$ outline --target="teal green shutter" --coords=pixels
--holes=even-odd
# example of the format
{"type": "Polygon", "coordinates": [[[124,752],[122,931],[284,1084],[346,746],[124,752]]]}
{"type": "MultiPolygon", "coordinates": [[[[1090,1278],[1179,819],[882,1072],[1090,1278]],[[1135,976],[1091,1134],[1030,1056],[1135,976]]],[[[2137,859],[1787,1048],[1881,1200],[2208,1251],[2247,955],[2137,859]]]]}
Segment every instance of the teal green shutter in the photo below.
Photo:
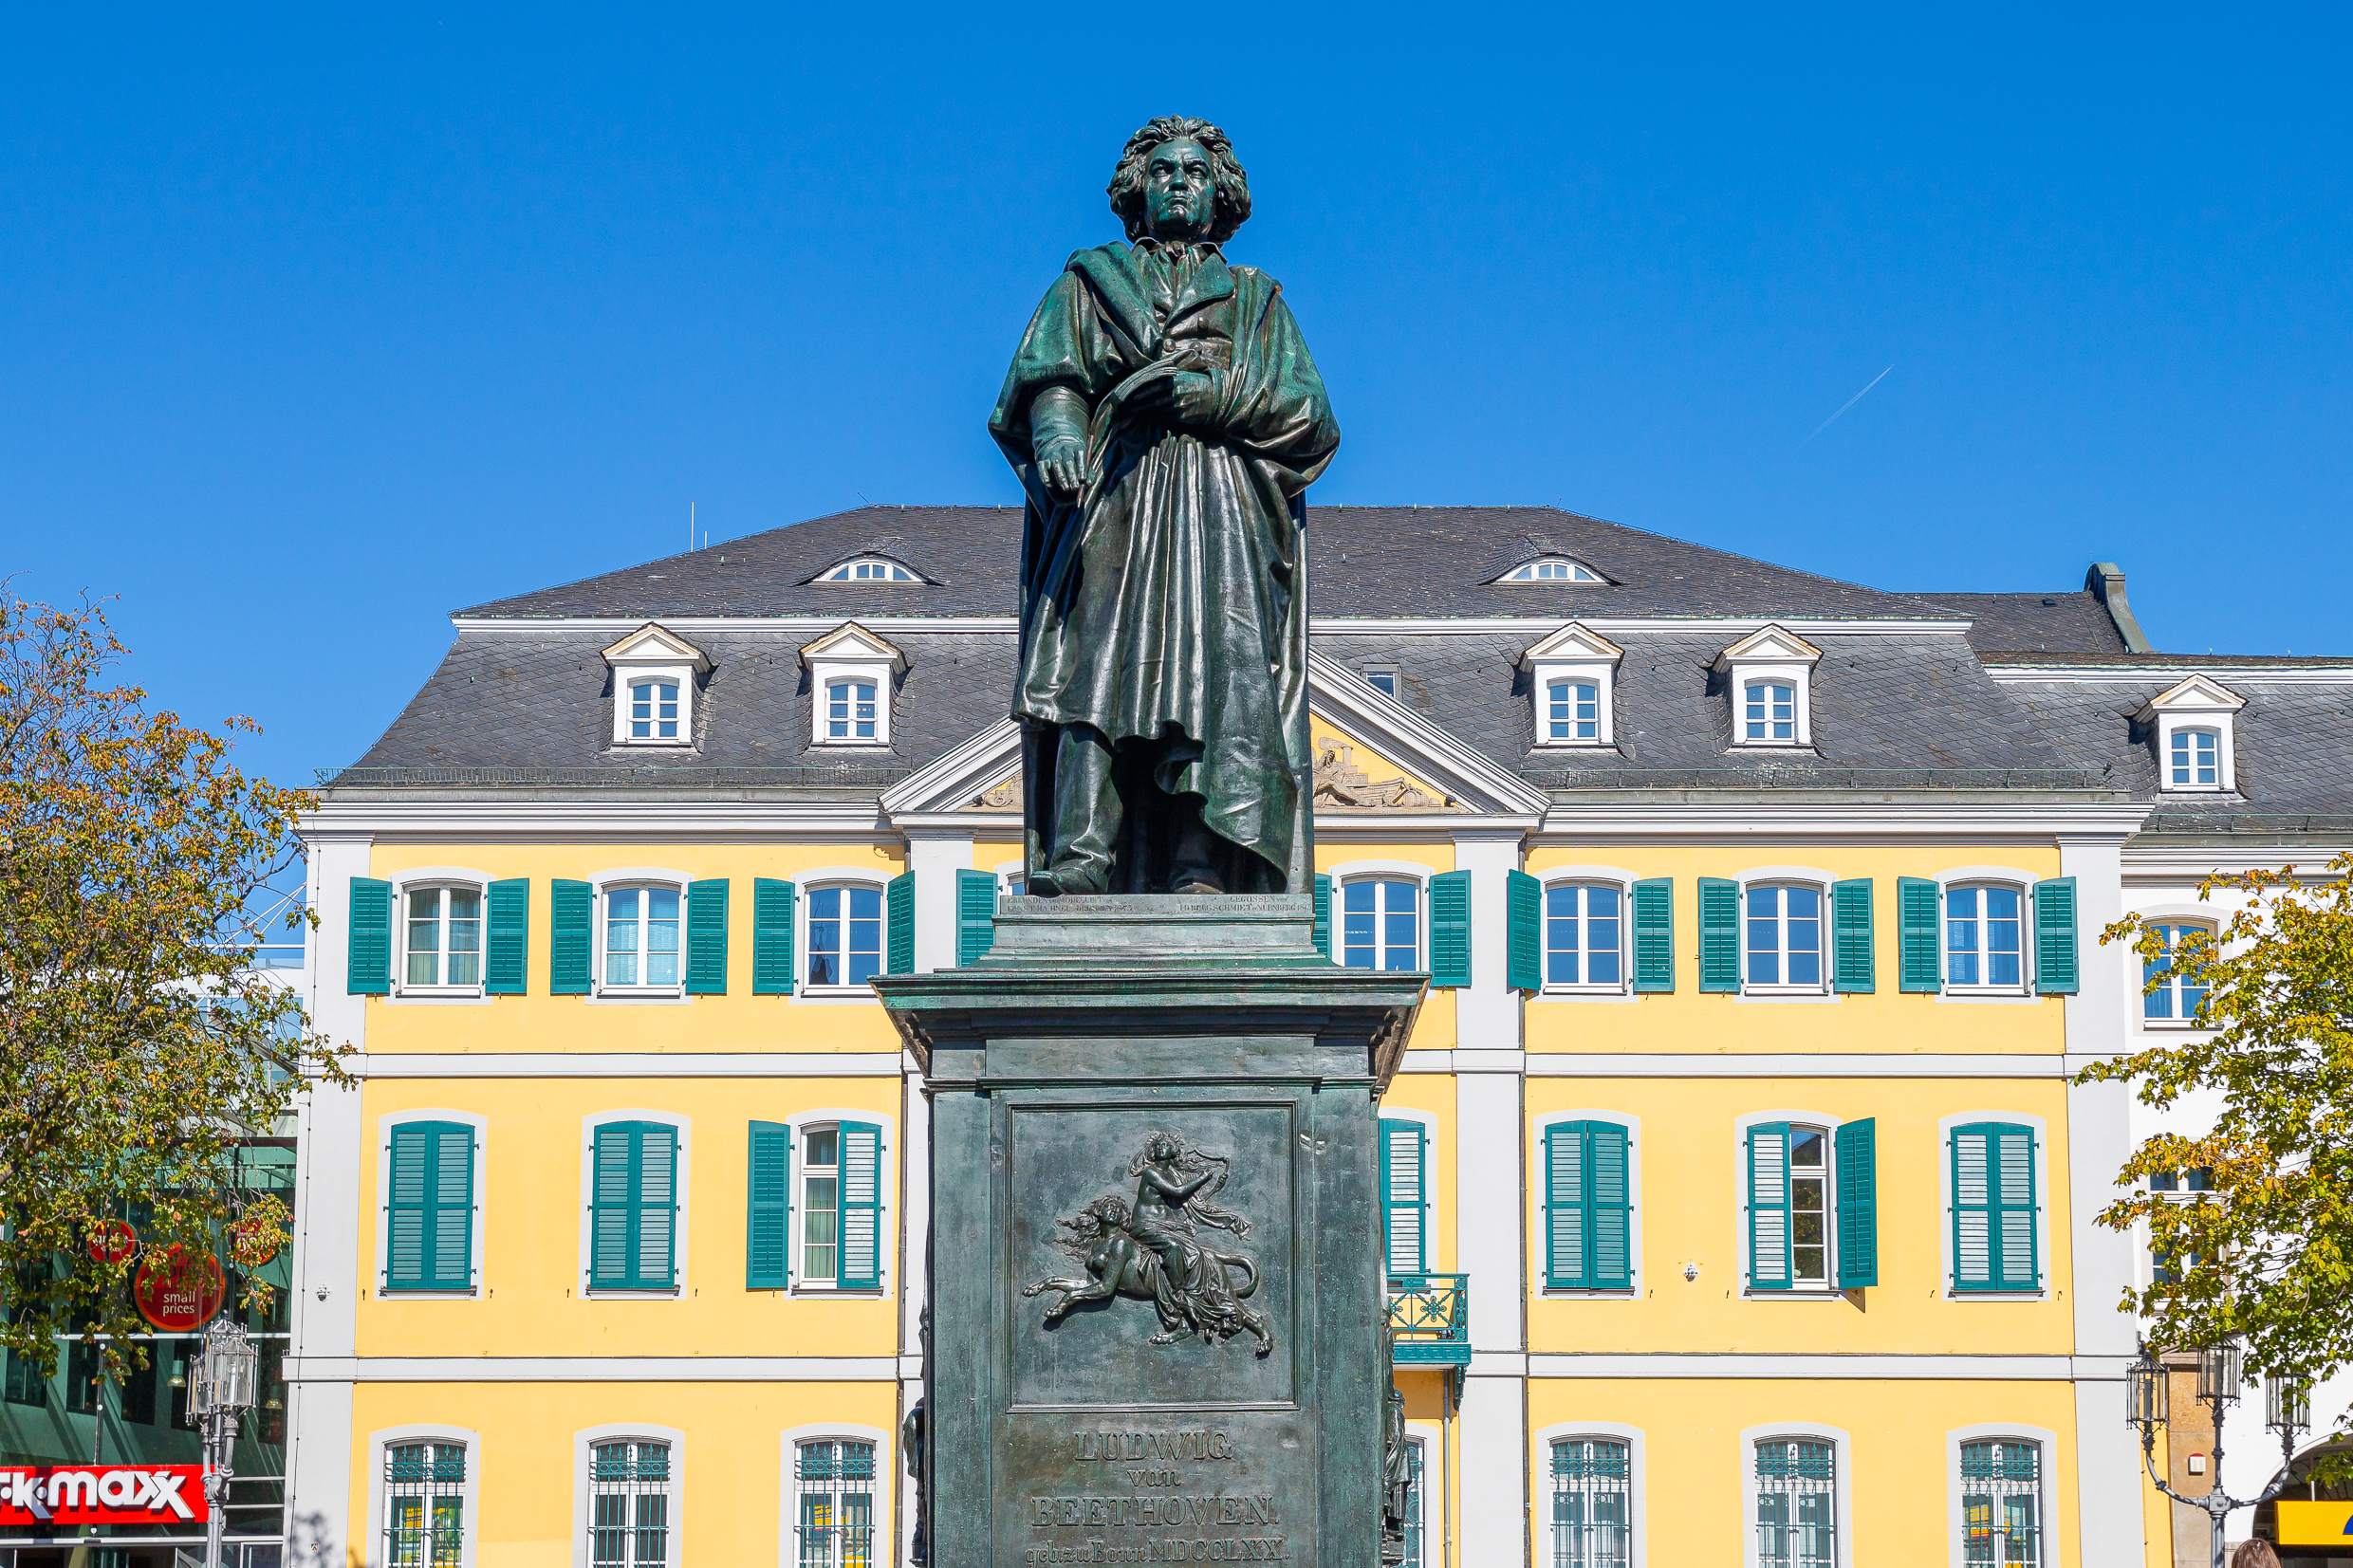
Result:
{"type": "Polygon", "coordinates": [[[484,991],[491,995],[521,995],[527,993],[529,880],[524,877],[491,881],[487,888],[487,932],[484,991]]]}
{"type": "Polygon", "coordinates": [[[1934,880],[1901,876],[1899,880],[1899,991],[1911,993],[1936,993],[1941,988],[1941,962],[1938,939],[1938,886],[1934,880]]]}
{"type": "Polygon", "coordinates": [[[350,880],[347,981],[347,994],[386,995],[390,990],[392,889],[388,881],[354,876],[350,880]]]}
{"type": "Polygon", "coordinates": [[[789,1214],[791,1130],[785,1124],[754,1120],[749,1127],[749,1179],[747,1230],[747,1289],[780,1289],[789,1287],[789,1214]]]}
{"type": "Polygon", "coordinates": [[[997,877],[990,872],[960,868],[956,873],[957,966],[970,965],[987,953],[993,944],[993,921],[998,893],[997,877]]]}
{"type": "Polygon", "coordinates": [[[1587,1145],[1587,1233],[1592,1250],[1586,1276],[1595,1289],[1625,1288],[1630,1285],[1630,1215],[1627,1133],[1623,1126],[1610,1122],[1584,1123],[1587,1145]]]}
{"type": "Polygon", "coordinates": [[[1586,1192],[1584,1123],[1554,1123],[1546,1128],[1547,1282],[1551,1287],[1578,1287],[1586,1285],[1586,1192]]]}
{"type": "Polygon", "coordinates": [[[723,995],[727,989],[729,887],[728,878],[695,880],[687,885],[687,957],[684,993],[692,995],[723,995]]]}
{"type": "Polygon", "coordinates": [[[1427,1158],[1424,1128],[1417,1122],[1382,1118],[1378,1124],[1385,1266],[1390,1276],[1421,1274],[1427,1270],[1427,1158]]]}
{"type": "Polygon", "coordinates": [[[1789,1196],[1789,1132],[1786,1123],[1752,1125],[1748,1134],[1748,1168],[1750,1284],[1753,1290],[1788,1290],[1791,1284],[1791,1256],[1788,1219],[1789,1196]]]}
{"type": "Polygon", "coordinates": [[[839,1127],[841,1172],[839,1202],[841,1245],[838,1284],[843,1289],[876,1289],[880,1287],[882,1247],[880,1218],[880,1175],[881,1134],[878,1125],[845,1122],[839,1127]]]}
{"type": "Polygon", "coordinates": [[[885,887],[887,973],[913,973],[915,967],[915,885],[912,872],[890,878],[885,887]]]}
{"type": "Polygon", "coordinates": [[[1952,1135],[1954,1286],[1960,1290],[2034,1291],[2040,1287],[2032,1129],[2016,1124],[1982,1123],[1954,1128],[1952,1135]]]}
{"type": "Polygon", "coordinates": [[[1875,990],[1875,967],[1873,915],[1873,884],[1869,877],[1838,881],[1832,887],[1834,943],[1834,990],[1841,993],[1869,993],[1875,990]]]}
{"type": "Polygon", "coordinates": [[[1472,983],[1471,910],[1471,871],[1456,871],[1434,876],[1429,882],[1429,910],[1430,929],[1429,960],[1433,988],[1469,987],[1472,983]]]}
{"type": "Polygon", "coordinates": [[[1328,960],[1332,956],[1331,913],[1332,879],[1329,876],[1318,875],[1313,878],[1313,940],[1317,951],[1328,960]]]}
{"type": "Polygon", "coordinates": [[[387,1245],[383,1285],[386,1290],[464,1291],[472,1288],[472,1257],[473,1129],[461,1123],[410,1122],[394,1127],[389,1136],[389,1190],[386,1202],[387,1245]]]}
{"type": "Polygon", "coordinates": [[[754,903],[753,995],[791,995],[793,988],[796,885],[787,879],[754,878],[754,903]]]}
{"type": "Polygon", "coordinates": [[[1638,993],[1670,993],[1675,989],[1672,878],[1651,878],[1635,881],[1632,891],[1634,969],[1633,990],[1638,993]]]}
{"type": "Polygon", "coordinates": [[[1843,1289],[1876,1286],[1879,1282],[1876,1175],[1876,1119],[1867,1118],[1842,1124],[1835,1133],[1836,1228],[1838,1255],[1838,1286],[1843,1289]]]}
{"type": "Polygon", "coordinates": [[[2034,888],[2034,910],[2036,939],[2036,990],[2042,994],[2076,994],[2079,988],[2076,878],[2068,876],[2039,881],[2034,888]]]}
{"type": "Polygon", "coordinates": [[[1538,878],[1518,870],[1507,872],[1507,987],[1531,994],[1542,989],[1542,886],[1538,878]]]}
{"type": "Polygon", "coordinates": [[[1735,881],[1704,876],[1699,879],[1699,990],[1704,993],[1737,993],[1740,988],[1740,943],[1739,887],[1735,881]]]}
{"type": "Polygon", "coordinates": [[[550,995],[584,995],[590,992],[593,892],[588,882],[556,879],[550,882],[550,995]]]}
{"type": "Polygon", "coordinates": [[[596,1128],[592,1155],[591,1285],[602,1288],[675,1289],[675,1264],[676,1129],[663,1123],[612,1122],[596,1128]]]}

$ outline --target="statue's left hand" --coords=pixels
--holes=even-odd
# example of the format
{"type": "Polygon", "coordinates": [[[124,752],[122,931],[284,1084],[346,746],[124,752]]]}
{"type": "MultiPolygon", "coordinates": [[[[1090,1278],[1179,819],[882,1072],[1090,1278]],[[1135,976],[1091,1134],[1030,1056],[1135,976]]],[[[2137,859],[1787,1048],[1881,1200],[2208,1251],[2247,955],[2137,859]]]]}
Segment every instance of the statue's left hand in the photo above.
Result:
{"type": "Polygon", "coordinates": [[[1206,429],[1214,414],[1217,389],[1215,378],[1209,375],[1193,372],[1180,372],[1170,378],[1171,408],[1178,424],[1196,429],[1206,429]]]}

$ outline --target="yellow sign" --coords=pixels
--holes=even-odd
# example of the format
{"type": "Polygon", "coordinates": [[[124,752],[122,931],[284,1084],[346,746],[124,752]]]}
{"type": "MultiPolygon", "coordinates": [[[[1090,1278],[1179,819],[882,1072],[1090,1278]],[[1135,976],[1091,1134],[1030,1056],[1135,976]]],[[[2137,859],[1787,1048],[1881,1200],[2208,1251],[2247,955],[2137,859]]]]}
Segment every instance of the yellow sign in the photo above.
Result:
{"type": "Polygon", "coordinates": [[[2353,1546],[2353,1502],[2320,1502],[2282,1500],[2278,1503],[2278,1544],[2353,1546]]]}

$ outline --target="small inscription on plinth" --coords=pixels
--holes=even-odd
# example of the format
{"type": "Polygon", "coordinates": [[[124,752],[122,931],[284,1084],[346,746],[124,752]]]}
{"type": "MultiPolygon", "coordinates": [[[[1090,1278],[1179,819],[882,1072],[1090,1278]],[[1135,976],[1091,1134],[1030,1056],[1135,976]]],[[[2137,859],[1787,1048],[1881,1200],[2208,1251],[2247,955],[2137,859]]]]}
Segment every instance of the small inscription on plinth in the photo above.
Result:
{"type": "MultiPolygon", "coordinates": [[[[1057,1423],[1055,1463],[1036,1468],[1059,1474],[1069,1489],[1035,1490],[1023,1499],[1024,1562],[1031,1564],[1292,1561],[1281,1499],[1265,1487],[1264,1466],[1253,1463],[1254,1435],[1221,1427],[1161,1428],[1123,1430],[1071,1429],[1057,1423]]],[[[1276,1437],[1279,1447],[1297,1451],[1296,1436],[1276,1437]]],[[[1031,1426],[1037,1439],[1047,1438],[1043,1423],[1031,1426]]]]}

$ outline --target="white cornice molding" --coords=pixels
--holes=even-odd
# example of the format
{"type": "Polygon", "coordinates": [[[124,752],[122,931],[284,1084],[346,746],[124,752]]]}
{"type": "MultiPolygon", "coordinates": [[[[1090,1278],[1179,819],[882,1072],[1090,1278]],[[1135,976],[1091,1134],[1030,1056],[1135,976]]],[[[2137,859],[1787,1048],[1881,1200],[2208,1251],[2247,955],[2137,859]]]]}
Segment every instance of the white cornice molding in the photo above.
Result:
{"type": "Polygon", "coordinates": [[[1786,1379],[1803,1381],[1827,1379],[2000,1381],[2121,1381],[2128,1357],[2053,1355],[1906,1353],[1881,1354],[1662,1353],[1653,1354],[1534,1353],[1526,1356],[1528,1376],[1625,1379],[1685,1378],[1786,1379]]]}
{"type": "Polygon", "coordinates": [[[742,841],[808,839],[896,843],[900,837],[883,821],[871,799],[830,803],[779,802],[735,800],[584,800],[574,798],[541,800],[493,800],[330,801],[298,819],[297,831],[305,839],[365,835],[380,843],[412,840],[428,842],[514,839],[581,842],[642,840],[660,837],[742,841]]]}
{"type": "Polygon", "coordinates": [[[2211,875],[2278,869],[2291,864],[2299,868],[2299,880],[2329,880],[2326,864],[2339,855],[2353,851],[2353,841],[2340,840],[2292,844],[2217,845],[2126,844],[2121,856],[2121,878],[2128,883],[2196,883],[2211,875]]]}
{"type": "Polygon", "coordinates": [[[2139,830],[2158,802],[2135,801],[2089,803],[1910,802],[1722,802],[1666,801],[1640,803],[1604,801],[1591,803],[1556,803],[1547,810],[1539,832],[1543,837],[1586,843],[1612,838],[1711,838],[1788,835],[1809,838],[1834,836],[1892,842],[1976,839],[2057,839],[2121,842],[2139,830]]]}
{"type": "MultiPolygon", "coordinates": [[[[1796,635],[1880,636],[1964,635],[1973,623],[1966,619],[1920,619],[1659,617],[1607,618],[1514,615],[1445,617],[1313,617],[1310,635],[1547,635],[1571,618],[1597,635],[1698,633],[1741,636],[1775,624],[1796,635]]],[[[660,625],[680,636],[717,632],[769,632],[787,636],[812,636],[843,624],[843,615],[793,614],[780,616],[658,617],[660,625]]],[[[478,631],[622,634],[646,624],[645,617],[451,617],[455,631],[478,631]]],[[[1015,634],[1019,620],[1011,615],[863,616],[855,618],[877,634],[1015,634]]]]}
{"type": "MultiPolygon", "coordinates": [[[[1529,1078],[1724,1079],[2062,1079],[2069,1073],[2066,1060],[2061,1054],[1951,1053],[1812,1053],[1801,1054],[1702,1052],[1677,1053],[1533,1053],[1527,1055],[1525,1072],[1529,1078]]],[[[1409,1070],[1419,1053],[1409,1051],[1404,1058],[1409,1070]]],[[[1561,999],[1559,1006],[1577,1006],[1576,999],[1561,999]]]]}
{"type": "Polygon", "coordinates": [[[962,825],[963,820],[1010,821],[1018,836],[1023,815],[1017,812],[968,810],[971,798],[1001,782],[1009,770],[1020,766],[1021,726],[1010,716],[980,731],[930,765],[880,793],[880,809],[893,821],[906,826],[918,821],[927,825],[962,825]]]}
{"type": "Polygon", "coordinates": [[[288,1356],[283,1365],[286,1380],[297,1383],[411,1382],[427,1383],[541,1382],[547,1383],[808,1382],[890,1382],[899,1379],[898,1356],[288,1356]]]}
{"type": "Polygon", "coordinates": [[[2226,678],[2231,686],[2299,686],[2353,684],[2353,665],[2312,667],[2269,667],[2193,668],[2154,663],[2131,668],[2010,665],[1990,664],[1983,667],[1991,679],[2003,684],[2053,684],[2089,686],[2143,686],[2155,683],[2176,683],[2196,675],[2217,682],[2226,678]]]}
{"type": "Polygon", "coordinates": [[[604,1053],[599,1052],[363,1054],[345,1060],[345,1066],[361,1079],[534,1079],[896,1078],[902,1074],[902,1055],[896,1049],[884,1052],[604,1053]]]}
{"type": "MultiPolygon", "coordinates": [[[[806,638],[830,632],[852,620],[873,634],[1012,634],[1018,623],[1012,616],[859,616],[797,614],[772,617],[662,617],[658,623],[674,633],[683,635],[756,632],[806,638]]],[[[573,617],[503,618],[452,616],[454,631],[494,631],[511,633],[614,633],[633,630],[647,623],[644,618],[573,617]]]]}

